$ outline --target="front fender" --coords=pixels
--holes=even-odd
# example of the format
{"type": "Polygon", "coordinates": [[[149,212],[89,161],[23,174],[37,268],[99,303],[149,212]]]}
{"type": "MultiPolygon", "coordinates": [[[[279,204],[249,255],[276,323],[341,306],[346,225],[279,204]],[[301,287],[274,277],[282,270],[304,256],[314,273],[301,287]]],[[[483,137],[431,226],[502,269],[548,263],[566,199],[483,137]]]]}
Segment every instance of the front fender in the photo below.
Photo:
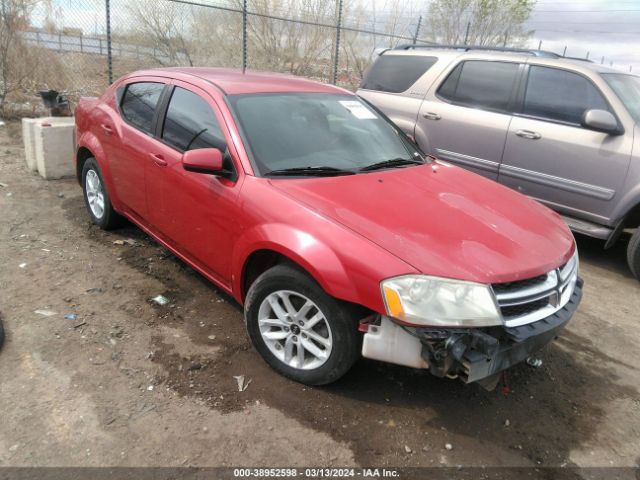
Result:
{"type": "Polygon", "coordinates": [[[341,260],[331,248],[310,234],[289,225],[278,223],[260,224],[246,231],[238,240],[234,249],[232,260],[233,272],[237,272],[233,277],[233,290],[235,299],[242,303],[242,280],[245,266],[248,258],[255,252],[261,250],[269,250],[274,251],[292,260],[307,271],[327,293],[337,298],[353,301],[359,297],[354,283],[347,272],[341,260]]]}

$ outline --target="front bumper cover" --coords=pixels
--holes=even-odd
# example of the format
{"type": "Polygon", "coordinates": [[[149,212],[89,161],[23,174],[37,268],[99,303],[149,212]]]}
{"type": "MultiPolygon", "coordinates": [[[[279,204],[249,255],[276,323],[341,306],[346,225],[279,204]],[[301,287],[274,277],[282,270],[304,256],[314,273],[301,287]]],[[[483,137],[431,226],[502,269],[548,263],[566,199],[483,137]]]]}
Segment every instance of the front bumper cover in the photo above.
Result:
{"type": "Polygon", "coordinates": [[[416,328],[413,334],[419,338],[422,344],[422,357],[428,365],[431,373],[440,377],[457,377],[468,383],[477,382],[495,385],[499,373],[508,368],[523,361],[554,339],[569,321],[576,310],[582,297],[583,280],[578,278],[573,294],[567,304],[553,315],[533,323],[516,327],[495,327],[483,329],[436,329],[416,328]]]}

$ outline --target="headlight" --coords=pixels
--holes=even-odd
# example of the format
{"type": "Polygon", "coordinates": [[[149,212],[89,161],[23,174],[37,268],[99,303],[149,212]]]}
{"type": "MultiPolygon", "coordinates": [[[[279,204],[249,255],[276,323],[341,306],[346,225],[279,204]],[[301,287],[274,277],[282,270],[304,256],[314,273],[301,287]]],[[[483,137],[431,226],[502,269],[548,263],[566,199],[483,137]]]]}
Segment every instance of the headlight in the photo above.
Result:
{"type": "Polygon", "coordinates": [[[491,288],[487,285],[436,277],[417,275],[408,275],[389,279],[382,282],[381,287],[386,309],[389,316],[411,324],[445,327],[480,327],[502,325],[502,319],[491,288]]]}

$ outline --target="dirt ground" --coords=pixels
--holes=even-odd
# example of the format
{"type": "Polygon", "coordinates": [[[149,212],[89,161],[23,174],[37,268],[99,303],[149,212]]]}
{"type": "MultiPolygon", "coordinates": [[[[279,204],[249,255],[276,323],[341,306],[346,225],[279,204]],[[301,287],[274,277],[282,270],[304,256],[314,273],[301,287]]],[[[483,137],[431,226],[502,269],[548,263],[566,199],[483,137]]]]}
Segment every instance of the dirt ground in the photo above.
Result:
{"type": "Polygon", "coordinates": [[[605,252],[600,242],[578,237],[586,294],[577,314],[561,337],[541,353],[542,367],[519,366],[508,372],[509,393],[499,388],[491,392],[453,380],[438,379],[417,371],[361,359],[347,376],[329,387],[311,388],[288,381],[270,370],[248,344],[240,307],[132,225],[107,234],[91,225],[85,211],[80,188],[74,179],[45,181],[25,169],[18,125],[0,126],[0,185],[0,310],[8,337],[0,353],[0,466],[505,466],[637,466],[640,461],[640,283],[632,278],[625,264],[625,243],[605,252]],[[157,306],[149,300],[160,293],[171,300],[168,306],[157,306]],[[234,375],[251,380],[246,390],[239,393],[234,375]],[[50,316],[38,315],[37,310],[56,312],[50,316]],[[67,313],[77,313],[75,321],[64,318],[67,313]]]}

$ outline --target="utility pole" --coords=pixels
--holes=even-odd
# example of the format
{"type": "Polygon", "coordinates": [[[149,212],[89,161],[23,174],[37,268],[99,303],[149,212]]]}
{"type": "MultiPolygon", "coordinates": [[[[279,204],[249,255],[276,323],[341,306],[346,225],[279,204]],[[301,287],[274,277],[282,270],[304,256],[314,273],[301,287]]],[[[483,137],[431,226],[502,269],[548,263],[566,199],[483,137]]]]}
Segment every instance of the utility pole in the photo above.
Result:
{"type": "Polygon", "coordinates": [[[416,44],[418,38],[422,20],[422,15],[420,15],[418,20],[417,25],[413,39],[413,43],[416,44]]]}
{"type": "Polygon", "coordinates": [[[470,30],[471,22],[468,22],[466,28],[465,38],[464,41],[464,45],[468,45],[468,41],[470,30]]]}
{"type": "Polygon", "coordinates": [[[563,55],[561,56],[566,57],[567,48],[566,44],[563,51],[563,55]]]}

